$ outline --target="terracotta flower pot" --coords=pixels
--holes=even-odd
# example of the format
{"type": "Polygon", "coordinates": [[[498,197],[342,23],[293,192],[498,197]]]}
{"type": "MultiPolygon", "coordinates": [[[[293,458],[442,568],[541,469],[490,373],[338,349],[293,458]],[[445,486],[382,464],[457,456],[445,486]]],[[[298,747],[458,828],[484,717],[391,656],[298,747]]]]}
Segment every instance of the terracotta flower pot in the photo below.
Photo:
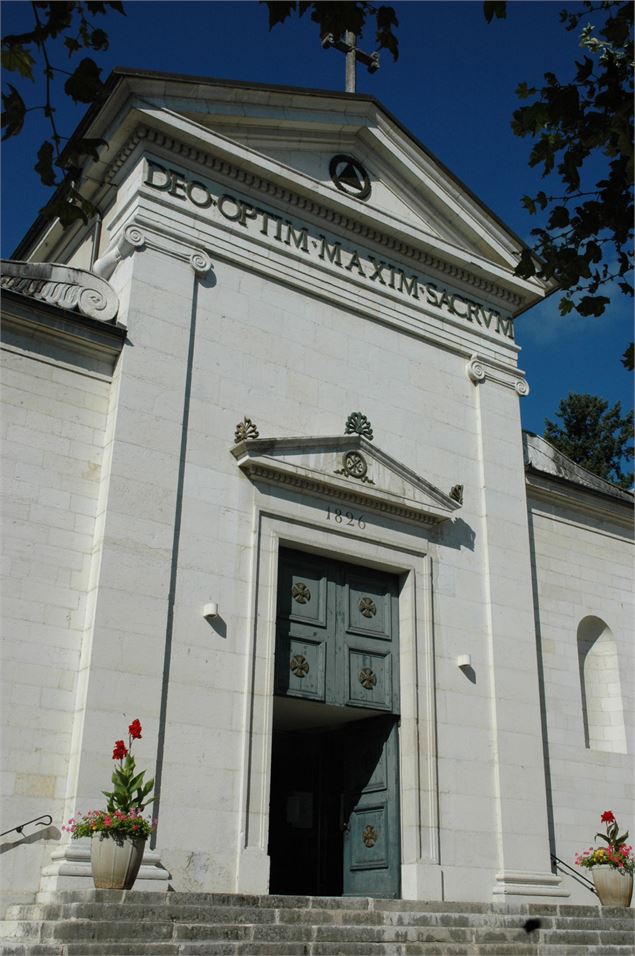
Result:
{"type": "Polygon", "coordinates": [[[633,889],[633,875],[607,865],[593,867],[591,871],[593,880],[599,900],[603,906],[617,906],[626,907],[630,906],[633,889]]]}
{"type": "Polygon", "coordinates": [[[93,836],[91,842],[91,869],[95,887],[101,889],[131,889],[137,877],[143,856],[146,841],[145,837],[139,837],[126,834],[102,832],[93,836]]]}

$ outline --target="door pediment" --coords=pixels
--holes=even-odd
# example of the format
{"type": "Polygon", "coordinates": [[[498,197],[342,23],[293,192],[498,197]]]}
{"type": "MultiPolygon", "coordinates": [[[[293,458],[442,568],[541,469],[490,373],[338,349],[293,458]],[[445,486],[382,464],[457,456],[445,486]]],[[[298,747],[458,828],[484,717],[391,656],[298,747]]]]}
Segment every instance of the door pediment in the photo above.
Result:
{"type": "Polygon", "coordinates": [[[285,438],[247,438],[237,443],[231,450],[242,472],[254,482],[288,487],[322,497],[348,502],[356,506],[426,525],[434,525],[450,518],[460,507],[459,503],[360,435],[350,434],[345,436],[285,438]]]}

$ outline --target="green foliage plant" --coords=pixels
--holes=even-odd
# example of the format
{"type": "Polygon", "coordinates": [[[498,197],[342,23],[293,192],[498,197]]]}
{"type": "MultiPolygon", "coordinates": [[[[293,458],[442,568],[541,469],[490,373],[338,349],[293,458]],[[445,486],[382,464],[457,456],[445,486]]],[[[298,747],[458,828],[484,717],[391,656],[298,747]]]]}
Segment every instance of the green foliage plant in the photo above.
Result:
{"type": "MultiPolygon", "coordinates": [[[[567,31],[579,30],[579,42],[583,53],[572,77],[562,81],[552,72],[545,73],[543,86],[520,83],[516,91],[519,98],[527,102],[513,113],[512,130],[518,136],[534,139],[528,164],[541,170],[547,185],[534,196],[525,195],[521,202],[531,215],[542,217],[543,224],[532,229],[532,248],[521,251],[516,274],[526,279],[534,275],[557,282],[564,294],[559,301],[559,311],[563,316],[575,309],[582,316],[601,316],[606,310],[615,284],[624,295],[633,296],[633,3],[616,0],[585,1],[582,11],[560,10],[560,21],[567,31]]],[[[485,2],[483,11],[488,22],[507,15],[507,2],[485,2]]],[[[632,345],[621,358],[625,368],[633,369],[632,345]]]]}
{"type": "Polygon", "coordinates": [[[112,777],[113,791],[102,791],[107,799],[106,810],[92,810],[85,814],[70,818],[67,825],[63,827],[75,839],[82,837],[89,837],[96,833],[125,834],[146,837],[154,830],[156,821],[149,821],[142,816],[143,810],[155,799],[151,794],[155,780],[144,781],[146,771],[137,772],[135,760],[132,752],[134,740],[142,738],[142,729],[139,719],[134,719],[128,729],[128,747],[122,739],[115,742],[112,756],[118,763],[113,772],[112,777]]]}
{"type": "Polygon", "coordinates": [[[562,424],[545,419],[544,438],[569,458],[594,474],[624,489],[632,488],[634,471],[623,471],[623,462],[633,458],[633,410],[623,416],[620,401],[609,409],[609,402],[591,394],[570,393],[567,398],[561,401],[556,414],[562,424]]]}
{"type": "Polygon", "coordinates": [[[375,43],[378,49],[385,49],[389,51],[396,62],[398,58],[398,39],[392,28],[399,25],[395,10],[392,6],[363,1],[357,2],[329,2],[325,0],[318,2],[307,2],[300,0],[260,0],[268,8],[269,20],[269,29],[283,22],[291,15],[296,14],[301,17],[308,12],[312,21],[318,25],[320,36],[331,33],[338,39],[348,30],[360,38],[368,20],[375,22],[375,43]]]}
{"type": "Polygon", "coordinates": [[[617,821],[612,811],[608,810],[602,813],[601,820],[605,825],[607,833],[596,833],[596,839],[600,838],[606,842],[607,846],[595,848],[591,847],[576,855],[575,864],[584,868],[592,868],[596,866],[605,866],[626,873],[632,874],[635,868],[635,860],[631,846],[626,843],[629,835],[628,831],[620,835],[617,821]]]}
{"type": "Polygon", "coordinates": [[[6,83],[6,92],[2,92],[2,140],[20,134],[29,113],[43,113],[47,124],[48,134],[37,151],[37,161],[34,167],[44,185],[58,189],[52,199],[40,212],[46,219],[59,218],[64,227],[79,220],[87,223],[97,210],[80,192],[82,167],[87,157],[99,159],[99,150],[107,145],[104,140],[78,137],[71,142],[61,133],[56,120],[56,82],[64,78],[64,94],[77,103],[91,104],[100,101],[105,93],[105,85],[100,76],[101,70],[91,55],[84,55],[71,70],[66,68],[77,54],[98,53],[109,49],[109,35],[93,21],[111,10],[124,15],[123,3],[118,0],[64,0],[36,0],[30,4],[33,17],[32,29],[20,34],[7,35],[2,38],[2,67],[5,72],[14,74],[14,83],[6,83]],[[42,73],[45,79],[44,103],[29,103],[26,89],[42,73]]]}

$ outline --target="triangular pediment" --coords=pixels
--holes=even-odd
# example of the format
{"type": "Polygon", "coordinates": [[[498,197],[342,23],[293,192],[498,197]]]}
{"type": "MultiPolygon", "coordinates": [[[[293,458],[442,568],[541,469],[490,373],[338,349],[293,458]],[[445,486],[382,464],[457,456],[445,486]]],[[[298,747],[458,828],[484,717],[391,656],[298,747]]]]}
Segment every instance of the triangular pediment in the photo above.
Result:
{"type": "Polygon", "coordinates": [[[461,507],[458,502],[359,435],[353,434],[344,436],[291,438],[251,438],[239,442],[231,449],[239,467],[253,482],[280,486],[328,499],[345,513],[347,505],[426,525],[435,525],[451,517],[461,507]]]}
{"type": "Polygon", "coordinates": [[[345,129],[332,130],[332,118],[319,113],[304,115],[297,108],[292,112],[271,107],[268,112],[243,105],[238,118],[216,113],[210,101],[186,112],[188,118],[248,150],[256,161],[261,157],[293,172],[307,187],[317,182],[328,191],[333,201],[340,201],[343,195],[350,199],[361,215],[385,216],[388,221],[415,231],[421,237],[440,241],[464,254],[479,256],[502,267],[515,266],[521,240],[510,235],[449,171],[393,124],[377,104],[361,100],[358,110],[349,112],[345,129]],[[331,177],[330,164],[335,155],[348,155],[367,170],[371,186],[369,197],[359,201],[353,189],[347,193],[337,188],[331,177]]]}
{"type": "MultiPolygon", "coordinates": [[[[363,245],[362,253],[386,261],[391,269],[412,268],[440,288],[451,279],[454,292],[482,302],[484,294],[498,310],[515,314],[545,296],[548,285],[534,277],[525,280],[514,274],[523,243],[373,97],[303,89],[292,89],[120,69],[113,76],[108,107],[95,112],[82,135],[100,138],[107,132],[109,147],[94,165],[86,161],[86,191],[94,183],[120,182],[141,151],[207,185],[211,175],[220,180],[219,189],[246,184],[250,201],[277,215],[288,215],[323,230],[328,241],[363,245]],[[332,169],[336,157],[345,157],[338,180],[332,169]],[[108,118],[118,115],[116,126],[108,118]],[[360,188],[365,177],[369,189],[360,188]],[[354,181],[362,169],[360,184],[354,181]]],[[[208,208],[200,198],[183,209],[200,215],[208,208]]]]}

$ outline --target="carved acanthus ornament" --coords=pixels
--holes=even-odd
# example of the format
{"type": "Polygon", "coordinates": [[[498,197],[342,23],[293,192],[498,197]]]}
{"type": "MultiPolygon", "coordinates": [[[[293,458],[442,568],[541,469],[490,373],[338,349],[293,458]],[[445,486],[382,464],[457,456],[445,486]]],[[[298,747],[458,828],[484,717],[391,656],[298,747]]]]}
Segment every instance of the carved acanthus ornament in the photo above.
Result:
{"type": "Polygon", "coordinates": [[[373,436],[372,426],[367,416],[360,412],[352,412],[348,417],[345,426],[345,434],[357,434],[372,442],[373,436]]]}
{"type": "Polygon", "coordinates": [[[115,292],[105,279],[86,270],[53,263],[38,263],[9,260],[2,260],[0,285],[4,290],[16,292],[28,298],[70,311],[75,311],[84,316],[102,322],[112,322],[116,319],[119,307],[119,301],[115,292]]]}
{"type": "Polygon", "coordinates": [[[249,417],[245,416],[242,421],[236,425],[234,439],[236,444],[245,440],[259,437],[259,432],[257,426],[249,417]]]}

